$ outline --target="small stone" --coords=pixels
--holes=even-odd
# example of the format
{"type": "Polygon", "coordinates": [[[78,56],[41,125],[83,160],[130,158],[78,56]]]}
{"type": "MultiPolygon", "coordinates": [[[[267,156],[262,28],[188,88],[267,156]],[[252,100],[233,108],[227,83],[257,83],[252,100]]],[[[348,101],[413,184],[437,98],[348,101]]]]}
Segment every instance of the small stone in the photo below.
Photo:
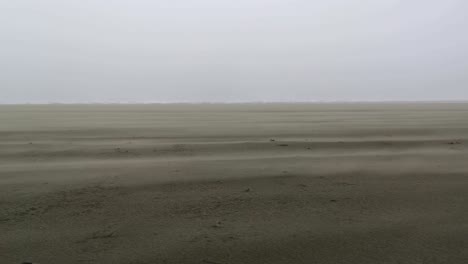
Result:
{"type": "Polygon", "coordinates": [[[220,228],[222,226],[222,222],[220,221],[219,221],[211,227],[216,228],[220,228]]]}

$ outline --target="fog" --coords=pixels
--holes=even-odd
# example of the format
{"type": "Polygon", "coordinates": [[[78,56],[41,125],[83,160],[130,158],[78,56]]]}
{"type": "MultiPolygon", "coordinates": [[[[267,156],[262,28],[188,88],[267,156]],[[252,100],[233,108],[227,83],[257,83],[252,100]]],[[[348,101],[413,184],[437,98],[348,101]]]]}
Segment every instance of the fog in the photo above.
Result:
{"type": "Polygon", "coordinates": [[[30,0],[0,1],[0,103],[29,103],[140,102],[191,102],[312,101],[468,100],[468,2],[461,0],[381,0],[336,0],[332,1],[290,0],[152,0],[30,0]]]}

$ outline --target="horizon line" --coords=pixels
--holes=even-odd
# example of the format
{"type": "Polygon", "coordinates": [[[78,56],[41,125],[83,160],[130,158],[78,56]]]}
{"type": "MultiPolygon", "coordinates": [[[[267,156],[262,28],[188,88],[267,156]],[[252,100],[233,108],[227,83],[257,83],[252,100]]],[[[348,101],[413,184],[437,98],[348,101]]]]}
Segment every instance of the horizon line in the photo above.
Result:
{"type": "Polygon", "coordinates": [[[192,105],[201,104],[348,104],[371,103],[468,103],[468,99],[463,100],[329,100],[307,101],[235,101],[231,102],[227,101],[179,101],[167,102],[159,101],[131,101],[125,102],[111,101],[107,102],[103,101],[89,102],[18,102],[10,103],[0,102],[0,105],[160,105],[183,104],[194,104],[192,105]]]}

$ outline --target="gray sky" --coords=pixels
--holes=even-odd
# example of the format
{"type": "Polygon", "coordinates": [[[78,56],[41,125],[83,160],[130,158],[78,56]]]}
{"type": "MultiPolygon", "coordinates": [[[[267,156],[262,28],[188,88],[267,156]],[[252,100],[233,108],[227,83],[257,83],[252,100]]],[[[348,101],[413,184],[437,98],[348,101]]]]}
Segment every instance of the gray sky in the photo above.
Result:
{"type": "Polygon", "coordinates": [[[255,101],[380,100],[468,100],[468,0],[210,0],[0,0],[0,103],[95,102],[255,101]]]}

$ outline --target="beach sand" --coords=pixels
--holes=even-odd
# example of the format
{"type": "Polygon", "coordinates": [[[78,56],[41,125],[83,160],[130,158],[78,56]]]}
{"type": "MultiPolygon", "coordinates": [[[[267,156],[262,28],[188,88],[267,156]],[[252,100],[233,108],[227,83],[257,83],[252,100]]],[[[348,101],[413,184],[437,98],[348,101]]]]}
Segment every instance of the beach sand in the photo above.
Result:
{"type": "Polygon", "coordinates": [[[428,103],[364,104],[285,104],[63,105],[24,105],[0,106],[0,264],[29,262],[44,264],[67,263],[131,264],[174,263],[233,264],[318,263],[322,264],[431,263],[468,263],[468,104],[428,103]]]}

